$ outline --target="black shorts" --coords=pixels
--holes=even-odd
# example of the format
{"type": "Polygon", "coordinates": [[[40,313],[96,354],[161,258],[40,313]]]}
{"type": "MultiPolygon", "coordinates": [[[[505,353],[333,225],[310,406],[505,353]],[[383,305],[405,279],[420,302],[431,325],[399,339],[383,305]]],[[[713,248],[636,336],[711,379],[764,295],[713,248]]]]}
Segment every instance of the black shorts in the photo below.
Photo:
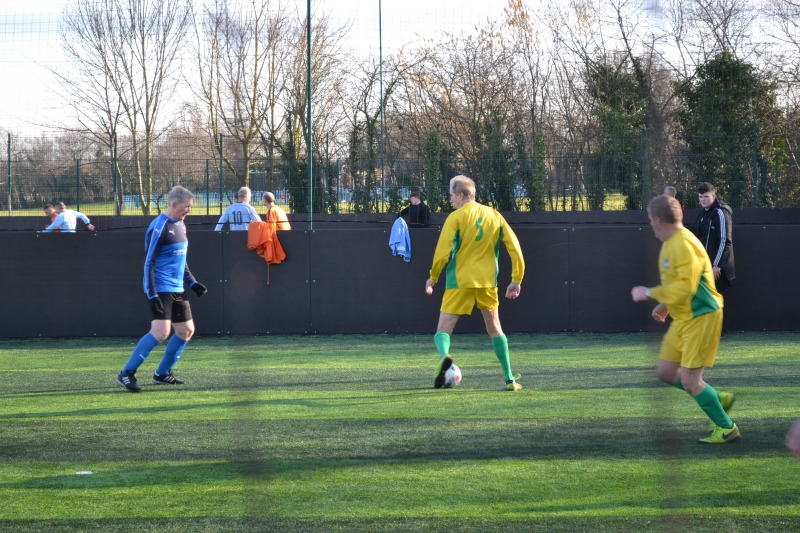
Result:
{"type": "Polygon", "coordinates": [[[189,302],[185,300],[185,294],[182,292],[166,292],[157,294],[162,303],[164,310],[164,315],[158,316],[151,312],[153,320],[169,320],[174,323],[184,323],[192,320],[192,316],[189,302]]]}

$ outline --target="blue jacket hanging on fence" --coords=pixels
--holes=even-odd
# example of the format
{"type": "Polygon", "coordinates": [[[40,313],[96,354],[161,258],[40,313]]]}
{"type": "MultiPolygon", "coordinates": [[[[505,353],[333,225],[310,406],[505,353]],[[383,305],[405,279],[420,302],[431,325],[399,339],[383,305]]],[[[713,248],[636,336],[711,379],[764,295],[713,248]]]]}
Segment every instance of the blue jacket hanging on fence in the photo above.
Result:
{"type": "Polygon", "coordinates": [[[389,247],[391,248],[393,256],[399,255],[402,256],[405,262],[411,262],[411,244],[409,231],[405,220],[401,218],[397,218],[393,224],[389,240],[389,247]]]}

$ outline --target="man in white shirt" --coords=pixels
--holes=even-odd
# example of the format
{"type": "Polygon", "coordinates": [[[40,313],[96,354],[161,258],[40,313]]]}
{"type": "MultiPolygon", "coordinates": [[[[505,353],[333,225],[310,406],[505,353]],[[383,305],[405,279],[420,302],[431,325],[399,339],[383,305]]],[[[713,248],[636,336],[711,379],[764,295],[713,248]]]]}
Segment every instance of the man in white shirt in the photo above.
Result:
{"type": "Polygon", "coordinates": [[[255,210],[250,204],[251,196],[251,190],[247,187],[241,187],[236,194],[237,201],[229,206],[220,218],[215,228],[215,231],[221,231],[225,223],[228,223],[231,231],[247,231],[250,221],[260,221],[259,216],[255,210]]]}
{"type": "MultiPolygon", "coordinates": [[[[45,228],[42,232],[52,232],[55,230],[60,230],[60,232],[75,232],[77,227],[77,219],[81,219],[86,225],[89,230],[93,231],[96,227],[90,223],[90,219],[84,214],[74,210],[66,209],[65,203],[61,202],[57,208],[58,214],[52,221],[50,225],[45,228]]],[[[48,205],[44,210],[49,216],[48,208],[53,206],[48,205]]]]}

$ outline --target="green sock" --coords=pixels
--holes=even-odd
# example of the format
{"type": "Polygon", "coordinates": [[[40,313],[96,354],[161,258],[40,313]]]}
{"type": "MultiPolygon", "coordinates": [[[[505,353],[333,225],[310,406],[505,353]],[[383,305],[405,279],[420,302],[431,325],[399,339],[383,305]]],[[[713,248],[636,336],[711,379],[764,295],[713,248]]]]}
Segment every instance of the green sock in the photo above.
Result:
{"type": "Polygon", "coordinates": [[[449,334],[443,331],[438,331],[434,336],[434,343],[438,352],[440,359],[445,356],[449,354],[450,346],[450,338],[449,334]]]}
{"type": "Polygon", "coordinates": [[[733,422],[724,410],[719,400],[719,396],[716,390],[707,384],[704,390],[693,398],[701,408],[713,422],[717,426],[729,429],[733,427],[733,422]]]}
{"type": "Polygon", "coordinates": [[[682,382],[679,378],[678,380],[673,386],[678,389],[681,390],[685,391],[685,389],[683,385],[682,386],[682,382]]]}
{"type": "Polygon", "coordinates": [[[504,334],[497,337],[492,338],[492,344],[496,355],[500,363],[504,373],[506,382],[515,380],[514,379],[511,369],[507,338],[504,334]]]}

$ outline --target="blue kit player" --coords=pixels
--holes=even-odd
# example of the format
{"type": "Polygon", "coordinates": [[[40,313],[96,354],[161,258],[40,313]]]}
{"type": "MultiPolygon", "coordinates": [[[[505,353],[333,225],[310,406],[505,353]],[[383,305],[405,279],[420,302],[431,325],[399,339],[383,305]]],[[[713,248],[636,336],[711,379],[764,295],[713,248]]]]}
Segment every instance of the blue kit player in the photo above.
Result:
{"type": "Polygon", "coordinates": [[[172,327],[175,331],[168,343],[163,357],[152,378],[154,384],[180,385],[185,382],[173,374],[172,370],[195,331],[189,303],[185,298],[184,288],[187,284],[197,296],[203,296],[208,288],[195,280],[187,265],[188,243],[184,221],[193,204],[194,194],[182,186],[174,186],[168,194],[168,209],[156,218],[148,227],[145,237],[146,258],[144,264],[143,289],[149,300],[152,315],[151,330],[140,339],[129,360],[115,380],[130,392],[141,392],[135,376],[136,371],[157,345],[168,338],[172,327]]]}

